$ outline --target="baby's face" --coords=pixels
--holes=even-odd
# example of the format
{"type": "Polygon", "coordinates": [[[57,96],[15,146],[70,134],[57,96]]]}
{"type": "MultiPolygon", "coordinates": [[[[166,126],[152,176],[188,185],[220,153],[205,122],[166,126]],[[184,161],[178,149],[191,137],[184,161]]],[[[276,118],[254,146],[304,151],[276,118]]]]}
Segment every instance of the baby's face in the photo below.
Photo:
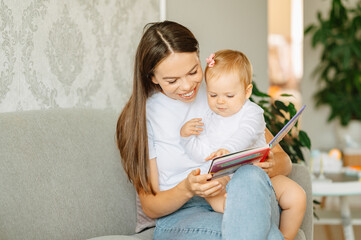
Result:
{"type": "Polygon", "coordinates": [[[250,96],[252,92],[252,86],[250,83],[246,88],[239,78],[237,74],[233,73],[228,73],[230,74],[225,74],[220,77],[216,79],[207,79],[207,92],[208,104],[212,111],[224,117],[230,116],[236,113],[241,109],[245,102],[250,96]]]}

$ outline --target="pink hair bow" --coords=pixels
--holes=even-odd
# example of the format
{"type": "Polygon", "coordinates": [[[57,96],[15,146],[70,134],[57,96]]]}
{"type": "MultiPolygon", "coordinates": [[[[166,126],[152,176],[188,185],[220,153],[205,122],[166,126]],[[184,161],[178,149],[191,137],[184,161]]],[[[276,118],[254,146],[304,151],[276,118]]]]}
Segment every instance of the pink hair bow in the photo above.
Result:
{"type": "Polygon", "coordinates": [[[215,54],[214,53],[210,54],[210,55],[206,60],[208,64],[208,67],[213,67],[215,63],[214,56],[215,58],[215,54]]]}

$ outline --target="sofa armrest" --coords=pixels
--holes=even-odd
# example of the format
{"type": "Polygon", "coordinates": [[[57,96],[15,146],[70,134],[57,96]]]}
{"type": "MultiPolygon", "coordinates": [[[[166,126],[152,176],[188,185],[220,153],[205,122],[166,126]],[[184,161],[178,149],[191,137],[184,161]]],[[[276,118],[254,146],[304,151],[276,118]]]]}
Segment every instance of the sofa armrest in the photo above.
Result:
{"type": "Polygon", "coordinates": [[[310,175],[308,170],[306,166],[299,164],[293,164],[291,173],[288,177],[295,181],[296,182],[303,188],[306,193],[307,198],[307,205],[305,214],[300,228],[302,229],[304,233],[307,240],[309,240],[313,239],[313,210],[312,189],[312,184],[310,175]]]}

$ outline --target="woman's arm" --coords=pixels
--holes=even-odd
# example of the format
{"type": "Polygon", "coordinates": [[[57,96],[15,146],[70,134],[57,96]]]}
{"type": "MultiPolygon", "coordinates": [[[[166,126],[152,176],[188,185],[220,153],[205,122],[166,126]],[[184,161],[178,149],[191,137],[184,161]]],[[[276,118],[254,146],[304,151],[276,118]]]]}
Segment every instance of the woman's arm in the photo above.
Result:
{"type": "Polygon", "coordinates": [[[155,157],[150,160],[150,178],[152,186],[156,192],[156,195],[152,195],[151,193],[139,192],[139,197],[144,213],[151,218],[158,218],[174,212],[182,206],[191,198],[196,195],[203,197],[209,197],[217,195],[224,188],[228,181],[224,181],[224,179],[220,179],[209,181],[206,180],[212,177],[210,174],[206,174],[200,175],[200,170],[198,169],[192,171],[186,178],[173,188],[165,191],[159,191],[158,172],[157,166],[155,157]]]}
{"type": "Polygon", "coordinates": [[[144,213],[148,216],[152,218],[158,218],[166,215],[171,213],[175,211],[188,201],[189,199],[193,197],[192,193],[186,188],[183,181],[175,187],[169,190],[160,192],[159,188],[158,173],[157,163],[155,158],[150,160],[150,177],[151,183],[156,195],[152,195],[151,193],[140,192],[138,193],[144,213]]]}
{"type": "MultiPolygon", "coordinates": [[[[270,178],[274,176],[280,175],[284,175],[286,176],[291,173],[292,167],[292,163],[289,157],[279,144],[277,144],[271,151],[268,156],[266,160],[264,162],[254,163],[254,165],[256,165],[264,169],[264,171],[268,174],[270,178]]],[[[266,142],[270,142],[273,138],[273,136],[267,128],[266,129],[265,134],[266,142]]]]}

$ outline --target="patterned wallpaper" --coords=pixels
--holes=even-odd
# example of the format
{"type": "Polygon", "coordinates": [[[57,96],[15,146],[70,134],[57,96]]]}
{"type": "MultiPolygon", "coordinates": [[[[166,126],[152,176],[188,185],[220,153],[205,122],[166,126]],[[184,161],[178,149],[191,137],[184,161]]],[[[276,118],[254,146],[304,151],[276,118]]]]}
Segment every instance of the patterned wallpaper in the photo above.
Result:
{"type": "Polygon", "coordinates": [[[130,94],[132,86],[132,70],[134,54],[144,26],[148,22],[159,21],[159,0],[0,0],[0,112],[5,112],[52,108],[84,107],[89,108],[113,108],[119,111],[124,105],[130,94]]]}

